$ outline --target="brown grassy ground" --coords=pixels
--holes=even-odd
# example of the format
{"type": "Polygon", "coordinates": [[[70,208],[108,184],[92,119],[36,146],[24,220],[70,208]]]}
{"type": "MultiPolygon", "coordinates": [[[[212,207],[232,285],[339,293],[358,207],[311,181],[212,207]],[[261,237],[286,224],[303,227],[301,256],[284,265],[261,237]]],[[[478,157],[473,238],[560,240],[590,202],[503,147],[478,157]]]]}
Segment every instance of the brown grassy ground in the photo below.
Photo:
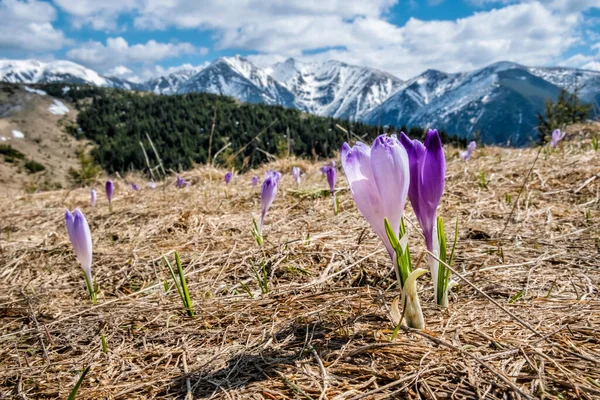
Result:
{"type": "MultiPolygon", "coordinates": [[[[581,127],[570,129],[575,137],[547,156],[542,153],[505,232],[500,235],[511,209],[522,182],[536,156],[536,149],[481,148],[468,164],[456,158],[457,150],[449,150],[446,192],[440,212],[449,224],[457,214],[461,225],[455,267],[491,298],[523,321],[523,325],[464,283],[452,292],[450,307],[443,311],[432,304],[431,284],[427,275],[419,281],[427,328],[421,333],[403,331],[392,341],[388,307],[398,291],[390,278],[390,264],[381,244],[353,204],[343,173],[339,173],[341,212],[334,217],[330,198],[313,198],[307,194],[326,187],[317,165],[303,164],[308,176],[297,192],[289,174],[284,176],[278,196],[267,218],[266,243],[260,250],[250,236],[251,219],[259,210],[258,193],[250,191],[250,173],[236,177],[228,188],[222,182],[223,171],[200,168],[184,174],[194,185],[179,191],[172,186],[134,193],[120,180],[111,214],[102,195],[95,210],[89,206],[87,189],[22,195],[0,200],[2,231],[0,261],[0,398],[66,398],[86,365],[92,365],[77,398],[86,399],[220,398],[225,399],[300,399],[467,398],[507,399],[531,397],[553,399],[600,398],[600,298],[599,227],[600,153],[592,150],[589,138],[580,138],[581,127]],[[87,300],[82,275],[67,238],[63,217],[65,207],[80,207],[90,222],[94,245],[94,269],[101,292],[97,306],[87,300]],[[165,293],[163,281],[171,279],[160,257],[175,250],[181,254],[197,316],[187,317],[174,288],[165,293]],[[251,270],[264,260],[270,276],[270,292],[261,295],[251,270]],[[480,171],[485,171],[488,188],[478,186],[480,171]],[[108,353],[102,353],[101,333],[107,338],[108,353]]],[[[424,249],[418,228],[410,228],[414,258],[424,249]]],[[[292,161],[270,165],[288,173],[292,161]]],[[[407,218],[414,223],[413,211],[407,210],[407,218]]]]}

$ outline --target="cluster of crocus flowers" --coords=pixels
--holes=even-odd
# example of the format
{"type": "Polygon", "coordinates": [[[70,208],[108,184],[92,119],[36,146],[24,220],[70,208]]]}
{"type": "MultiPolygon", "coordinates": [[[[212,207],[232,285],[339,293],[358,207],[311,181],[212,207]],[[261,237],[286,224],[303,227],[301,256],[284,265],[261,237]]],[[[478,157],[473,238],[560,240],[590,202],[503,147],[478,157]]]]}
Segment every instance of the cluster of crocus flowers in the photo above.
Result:
{"type": "Polygon", "coordinates": [[[91,269],[92,261],[92,246],[91,233],[86,219],[82,212],[77,208],[72,214],[69,210],[66,210],[65,217],[67,232],[77,258],[84,272],[86,284],[90,297],[95,304],[96,301],[96,292],[94,287],[91,269]]]}
{"type": "Polygon", "coordinates": [[[190,182],[189,182],[178,176],[176,180],[176,187],[180,189],[183,188],[188,187],[191,185],[190,182]]]}
{"type": "Polygon", "coordinates": [[[402,220],[410,184],[409,159],[407,152],[397,138],[380,135],[374,142],[371,148],[359,141],[352,149],[346,142],[341,149],[342,166],[348,181],[353,198],[359,210],[385,245],[394,267],[403,298],[404,315],[408,326],[419,329],[424,328],[424,321],[416,289],[416,277],[425,272],[424,270],[412,270],[406,238],[401,233],[402,220]]]}
{"type": "Polygon", "coordinates": [[[296,185],[299,185],[300,182],[301,170],[300,168],[295,166],[295,167],[292,168],[292,175],[295,181],[296,185]]]}
{"type": "Polygon", "coordinates": [[[448,306],[448,294],[450,273],[443,263],[439,262],[436,258],[446,262],[445,235],[441,218],[437,217],[437,209],[444,191],[446,166],[445,158],[440,137],[437,130],[429,130],[423,143],[417,140],[412,140],[402,133],[400,140],[407,151],[410,164],[410,185],[408,195],[413,209],[424,235],[427,249],[432,254],[428,254],[429,268],[431,274],[437,303],[442,306],[448,306]],[[445,246],[441,250],[441,241],[445,246]]]}
{"type": "Polygon", "coordinates": [[[263,241],[263,232],[264,220],[267,212],[274,200],[277,193],[279,180],[281,179],[281,173],[270,170],[266,174],[265,179],[261,187],[261,214],[260,221],[258,225],[254,221],[253,234],[259,245],[262,245],[263,241]]]}
{"type": "Polygon", "coordinates": [[[335,187],[337,176],[337,171],[333,162],[333,165],[327,165],[320,168],[325,175],[327,179],[329,187],[330,192],[332,196],[334,208],[334,214],[338,214],[338,204],[335,187]]]}
{"type": "Polygon", "coordinates": [[[94,207],[96,206],[97,199],[97,195],[96,190],[92,189],[90,193],[90,198],[91,206],[94,207]]]}
{"type": "Polygon", "coordinates": [[[109,211],[113,212],[112,211],[112,199],[114,192],[114,182],[113,184],[112,180],[108,180],[105,185],[105,190],[109,205],[109,211]]]}
{"type": "Polygon", "coordinates": [[[231,172],[227,172],[224,176],[224,180],[226,184],[229,184],[233,177],[233,173],[231,172]]]}
{"type": "Polygon", "coordinates": [[[555,148],[557,147],[559,142],[566,136],[566,132],[562,131],[559,129],[555,129],[552,134],[550,143],[551,147],[555,148]]]}
{"type": "Polygon", "coordinates": [[[459,155],[460,158],[466,161],[469,161],[472,155],[476,148],[476,143],[475,141],[471,141],[468,145],[466,150],[460,152],[459,155]]]}

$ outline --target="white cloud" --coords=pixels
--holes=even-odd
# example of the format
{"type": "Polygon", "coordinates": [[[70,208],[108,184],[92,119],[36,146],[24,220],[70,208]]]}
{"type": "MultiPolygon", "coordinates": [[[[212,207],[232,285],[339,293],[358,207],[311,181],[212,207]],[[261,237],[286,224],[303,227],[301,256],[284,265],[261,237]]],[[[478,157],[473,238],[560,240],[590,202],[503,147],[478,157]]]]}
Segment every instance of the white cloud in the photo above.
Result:
{"type": "Polygon", "coordinates": [[[68,41],[61,30],[54,29],[52,23],[56,18],[56,10],[49,3],[33,0],[26,1],[14,0],[1,0],[0,5],[0,50],[37,51],[47,51],[59,49],[69,42],[68,41]]]}
{"type": "MultiPolygon", "coordinates": [[[[307,60],[339,59],[346,62],[374,67],[408,78],[430,67],[450,72],[479,68],[496,61],[506,60],[532,65],[546,65],[556,63],[570,46],[584,44],[585,21],[582,12],[600,6],[600,0],[463,0],[475,4],[498,7],[455,20],[421,20],[412,18],[402,27],[386,21],[387,12],[398,0],[288,0],[202,0],[111,0],[100,2],[93,0],[77,1],[55,0],[60,6],[85,23],[100,27],[116,27],[118,15],[128,12],[133,19],[135,28],[150,30],[173,28],[212,31],[216,48],[258,52],[248,58],[260,64],[292,57],[307,60]]],[[[91,42],[69,52],[71,58],[94,65],[113,66],[136,62],[154,62],[172,56],[173,48],[168,44],[143,45],[138,51],[132,46],[91,42]]],[[[181,55],[188,51],[179,49],[181,55]]]]}
{"type": "Polygon", "coordinates": [[[67,57],[75,61],[92,67],[101,69],[138,63],[152,63],[171,58],[176,58],[188,54],[205,54],[208,50],[204,48],[197,48],[189,43],[161,43],[151,40],[144,44],[129,45],[127,41],[121,37],[108,38],[105,45],[99,42],[93,41],[82,44],[77,47],[72,49],[67,52],[67,57]]]}
{"type": "Polygon", "coordinates": [[[133,71],[126,67],[122,65],[119,65],[107,71],[106,74],[107,76],[122,77],[127,77],[133,75],[133,71]]]}

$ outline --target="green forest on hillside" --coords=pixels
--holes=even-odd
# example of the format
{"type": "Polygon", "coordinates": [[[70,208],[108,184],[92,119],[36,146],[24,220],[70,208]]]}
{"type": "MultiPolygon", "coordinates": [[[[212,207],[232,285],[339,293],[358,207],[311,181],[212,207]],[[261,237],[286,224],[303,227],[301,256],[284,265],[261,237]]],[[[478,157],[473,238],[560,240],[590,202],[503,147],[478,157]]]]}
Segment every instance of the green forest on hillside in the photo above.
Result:
{"type": "MultiPolygon", "coordinates": [[[[207,163],[210,153],[218,165],[224,165],[242,170],[257,166],[271,158],[289,155],[315,159],[332,157],[340,148],[344,141],[360,139],[369,144],[383,128],[339,119],[310,115],[295,109],[259,104],[242,103],[232,98],[204,93],[194,93],[182,95],[162,95],[71,85],[68,91],[62,90],[65,85],[53,84],[42,87],[51,95],[64,98],[74,103],[80,111],[77,120],[79,129],[71,129],[72,134],[89,139],[97,144],[92,152],[94,159],[108,172],[148,169],[140,141],[143,145],[153,166],[157,164],[147,137],[151,139],[166,169],[189,169],[195,163],[207,163]],[[211,130],[214,120],[215,126],[211,145],[211,130]],[[352,133],[347,133],[335,126],[340,126],[352,133]]],[[[407,132],[412,137],[423,137],[424,129],[414,128],[407,132]]],[[[456,141],[444,134],[444,141],[456,141]]],[[[386,131],[394,131],[394,127],[386,127],[386,131]]]]}

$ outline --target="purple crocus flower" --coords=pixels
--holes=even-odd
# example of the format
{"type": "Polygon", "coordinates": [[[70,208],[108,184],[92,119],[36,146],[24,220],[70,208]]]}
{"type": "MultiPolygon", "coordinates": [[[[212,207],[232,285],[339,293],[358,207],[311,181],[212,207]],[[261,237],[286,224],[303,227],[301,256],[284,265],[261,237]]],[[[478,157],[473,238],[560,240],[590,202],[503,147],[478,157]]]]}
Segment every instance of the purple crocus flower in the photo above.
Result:
{"type": "Polygon", "coordinates": [[[561,130],[559,129],[557,129],[553,131],[551,139],[551,147],[555,148],[562,139],[566,136],[566,132],[561,132],[561,130]]]}
{"type": "Polygon", "coordinates": [[[297,185],[300,183],[300,179],[301,171],[299,167],[293,167],[292,170],[292,174],[297,185]]]}
{"type": "Polygon", "coordinates": [[[91,289],[92,277],[91,271],[92,259],[92,243],[90,229],[85,217],[79,209],[75,209],[73,213],[66,209],[65,217],[67,232],[77,258],[85,272],[88,283],[88,289],[91,289]]]}
{"type": "Polygon", "coordinates": [[[322,168],[324,174],[326,175],[330,190],[331,194],[334,195],[335,193],[335,186],[337,175],[337,170],[333,167],[329,165],[328,165],[322,168]]]}
{"type": "Polygon", "coordinates": [[[140,190],[139,186],[135,183],[131,183],[131,186],[134,191],[138,191],[140,190]]]}
{"type": "Polygon", "coordinates": [[[252,179],[252,185],[253,189],[257,185],[259,180],[258,176],[253,176],[252,179]]]}
{"type": "Polygon", "coordinates": [[[408,154],[410,166],[410,185],[408,195],[415,214],[424,232],[427,248],[432,252],[433,232],[436,219],[436,211],[441,199],[444,189],[446,164],[440,136],[436,130],[429,130],[426,137],[424,144],[417,140],[411,140],[402,132],[400,141],[406,149],[408,154]]]}
{"type": "Polygon", "coordinates": [[[106,195],[110,206],[112,199],[114,192],[114,182],[113,184],[112,180],[108,180],[105,185],[105,187],[106,195]]]}
{"type": "Polygon", "coordinates": [[[224,180],[226,184],[229,184],[233,176],[232,172],[227,172],[224,177],[224,180]]]}
{"type": "Polygon", "coordinates": [[[95,190],[93,188],[90,193],[91,199],[91,206],[94,207],[95,207],[97,199],[97,194],[95,190]]]}
{"type": "Polygon", "coordinates": [[[177,188],[183,188],[188,187],[191,185],[190,182],[189,182],[178,176],[177,178],[176,185],[177,188]]]}
{"type": "Polygon", "coordinates": [[[261,217],[259,227],[259,233],[262,237],[262,230],[264,222],[264,219],[268,210],[276,197],[278,186],[279,181],[281,177],[281,173],[274,171],[268,170],[266,176],[261,188],[261,217]]]}
{"type": "Polygon", "coordinates": [[[409,159],[406,151],[396,137],[388,137],[382,134],[374,142],[371,149],[362,142],[358,142],[352,148],[345,142],[341,149],[342,166],[350,186],[353,198],[359,210],[385,245],[392,260],[395,261],[395,252],[389,241],[385,229],[384,218],[387,218],[398,237],[402,215],[406,204],[410,178],[409,171],[409,159]]]}
{"type": "MultiPolygon", "coordinates": [[[[434,254],[439,254],[439,245],[437,237],[436,220],[436,212],[444,190],[446,164],[440,136],[436,130],[429,130],[426,137],[424,144],[417,140],[411,140],[405,134],[401,132],[401,142],[407,150],[410,164],[410,185],[408,195],[415,214],[424,233],[427,249],[434,254]]],[[[429,263],[434,286],[434,293],[437,293],[437,287],[439,262],[430,256],[429,263]]]]}
{"type": "Polygon", "coordinates": [[[460,158],[466,161],[469,161],[472,155],[476,148],[476,143],[475,141],[471,141],[468,145],[466,150],[460,152],[459,154],[460,158]]]}

